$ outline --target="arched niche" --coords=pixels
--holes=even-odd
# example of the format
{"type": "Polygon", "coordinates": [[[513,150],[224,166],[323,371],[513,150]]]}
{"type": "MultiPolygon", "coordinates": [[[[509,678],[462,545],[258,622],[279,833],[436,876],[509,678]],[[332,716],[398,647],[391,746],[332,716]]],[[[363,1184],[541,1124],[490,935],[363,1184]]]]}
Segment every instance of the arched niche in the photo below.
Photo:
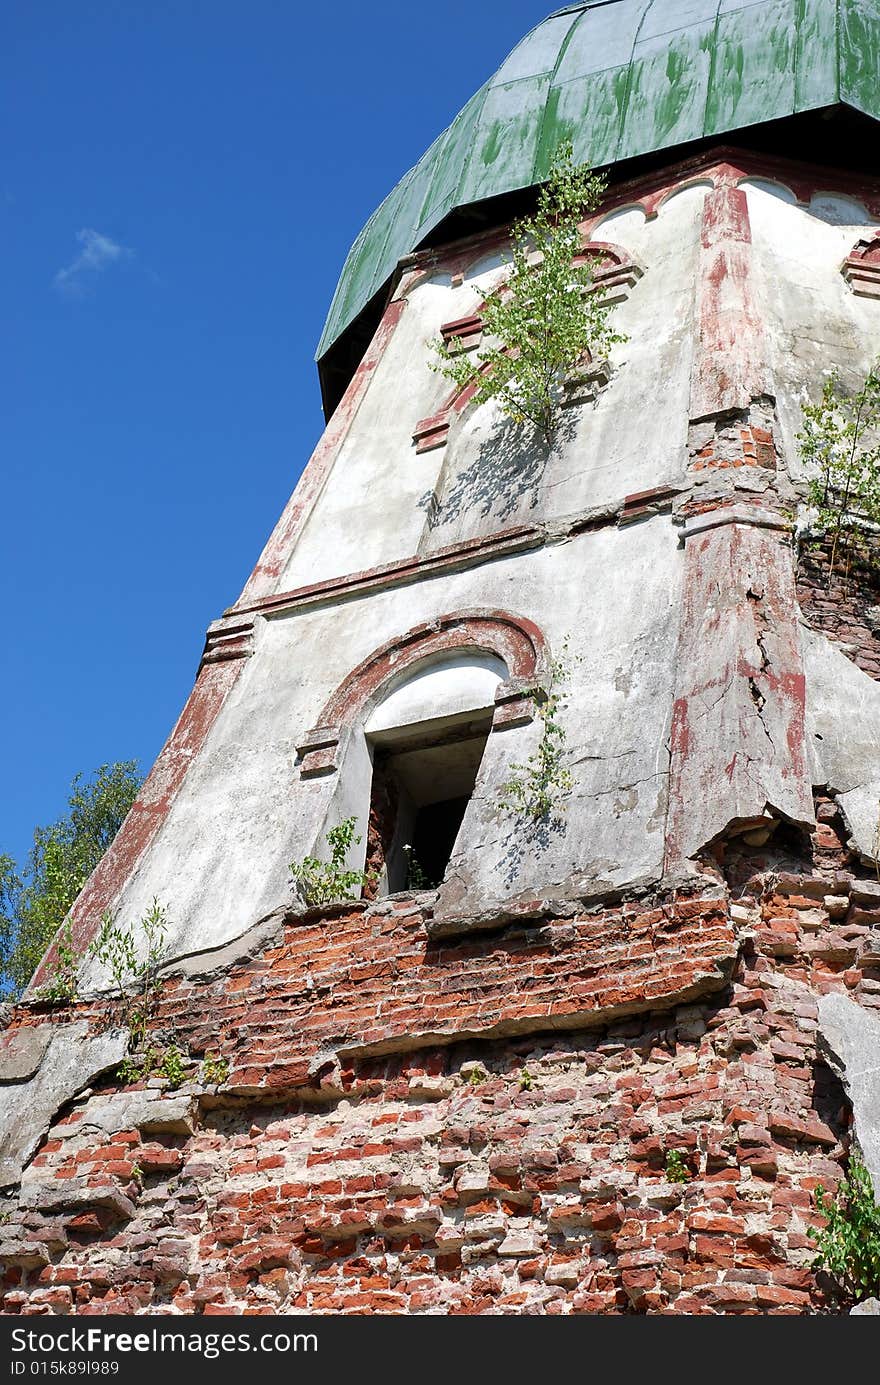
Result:
{"type": "Polygon", "coordinates": [[[436,888],[441,883],[475,791],[493,724],[497,689],[506,681],[508,669],[499,656],[472,650],[459,650],[415,666],[389,687],[364,724],[364,734],[373,766],[366,840],[366,859],[371,878],[369,891],[383,896],[404,889],[436,888]]]}

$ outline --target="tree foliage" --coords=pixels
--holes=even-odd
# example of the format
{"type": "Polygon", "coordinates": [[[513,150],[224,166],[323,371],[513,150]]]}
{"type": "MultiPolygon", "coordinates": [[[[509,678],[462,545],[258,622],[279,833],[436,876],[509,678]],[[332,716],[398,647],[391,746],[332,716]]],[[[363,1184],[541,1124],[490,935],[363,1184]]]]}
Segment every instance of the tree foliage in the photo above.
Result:
{"type": "Polygon", "coordinates": [[[88,779],[78,774],[71,785],[67,812],[51,826],[35,828],[32,848],[23,868],[9,855],[0,856],[0,992],[13,998],[24,989],[82,887],[118,832],[141,784],[135,761],[100,766],[88,779]]]}
{"type": "Polygon", "coordinates": [[[864,521],[880,524],[880,364],[870,371],[861,387],[852,395],[845,394],[837,370],[828,375],[819,403],[803,405],[804,425],[798,437],[802,459],[809,465],[813,473],[809,486],[809,500],[816,512],[816,524],[832,539],[830,572],[842,551],[850,558],[865,534],[864,521]]]}
{"type": "Polygon", "coordinates": [[[536,213],[513,224],[511,269],[501,284],[487,294],[482,314],[486,344],[473,359],[440,339],[431,343],[438,357],[431,365],[463,390],[472,387],[477,404],[496,399],[505,414],[518,423],[531,423],[550,447],[563,409],[566,379],[579,362],[603,356],[612,344],[624,339],[612,331],[607,320],[611,308],[593,279],[594,262],[573,263],[582,250],[579,222],[598,206],[606,182],[583,166],[574,166],[571,142],[559,146],[553,161],[549,180],[541,190],[536,213]]]}

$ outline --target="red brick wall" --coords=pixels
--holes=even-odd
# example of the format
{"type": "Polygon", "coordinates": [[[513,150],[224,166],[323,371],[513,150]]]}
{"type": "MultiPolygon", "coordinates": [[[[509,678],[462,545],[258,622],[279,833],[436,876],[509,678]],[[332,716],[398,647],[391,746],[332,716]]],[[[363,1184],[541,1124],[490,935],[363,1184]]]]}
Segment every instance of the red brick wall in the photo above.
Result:
{"type": "Polygon", "coordinates": [[[876,545],[876,559],[871,565],[860,559],[848,564],[845,557],[836,559],[833,573],[830,565],[831,541],[827,539],[820,544],[804,544],[799,559],[797,581],[798,598],[803,612],[810,625],[844,647],[855,663],[873,678],[880,678],[880,625],[867,618],[867,611],[880,604],[880,545],[876,545]]]}
{"type": "Polygon", "coordinates": [[[231,1064],[230,1082],[218,1090],[187,1081],[175,1099],[192,1108],[191,1134],[172,1121],[102,1133],[93,1122],[112,1082],[77,1100],[53,1130],[26,1175],[24,1208],[11,1208],[4,1239],[20,1247],[7,1261],[3,1313],[181,1311],[186,1313],[407,1312],[498,1313],[809,1313],[829,1307],[811,1266],[815,1183],[836,1184],[845,1152],[849,1114],[841,1089],[815,1052],[816,995],[842,989],[869,1008],[880,1007],[871,940],[880,925],[878,891],[852,881],[829,854],[820,875],[766,873],[737,886],[734,905],[702,896],[531,920],[487,935],[428,942],[423,917],[409,904],[357,907],[289,922],[277,948],[208,982],[168,982],[156,1022],[156,1040],[221,1051],[231,1064]],[[691,1178],[670,1184],[663,1169],[669,1149],[682,1153],[691,1178]],[[739,954],[725,985],[724,959],[739,954]]]}

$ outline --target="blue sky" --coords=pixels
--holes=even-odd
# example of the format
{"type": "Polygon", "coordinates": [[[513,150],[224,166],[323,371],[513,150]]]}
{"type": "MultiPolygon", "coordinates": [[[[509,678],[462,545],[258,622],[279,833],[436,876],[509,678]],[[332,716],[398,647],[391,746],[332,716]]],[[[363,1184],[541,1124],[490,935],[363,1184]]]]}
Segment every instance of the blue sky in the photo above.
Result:
{"type": "Polygon", "coordinates": [[[5,499],[0,554],[5,617],[0,695],[0,849],[24,857],[35,825],[63,812],[71,776],[112,760],[135,758],[148,770],[190,691],[207,624],[237,597],[323,426],[313,352],[346,250],[368,214],[528,29],[554,7],[539,0],[446,0],[440,7],[399,3],[302,5],[294,0],[37,0],[7,0],[0,23],[0,94],[5,145],[0,174],[4,332],[0,425],[5,499]]]}

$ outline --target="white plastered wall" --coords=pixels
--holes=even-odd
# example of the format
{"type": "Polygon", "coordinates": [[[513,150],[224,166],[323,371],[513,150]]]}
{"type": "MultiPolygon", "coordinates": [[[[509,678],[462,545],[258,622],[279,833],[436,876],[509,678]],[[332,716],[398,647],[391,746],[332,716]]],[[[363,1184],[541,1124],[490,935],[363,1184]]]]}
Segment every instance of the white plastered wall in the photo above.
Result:
{"type": "MultiPolygon", "coordinates": [[[[802,401],[819,399],[825,378],[836,367],[846,387],[857,389],[880,352],[880,301],[855,295],[840,272],[844,259],[876,223],[857,199],[831,191],[815,194],[808,205],[801,205],[788,188],[755,178],[745,181],[754,249],[754,272],[775,390],[784,457],[790,474],[799,481],[808,477],[800,458],[797,437],[802,425],[802,401]]],[[[813,761],[813,782],[835,791],[849,823],[855,845],[865,858],[875,856],[880,795],[880,687],[824,635],[805,626],[802,633],[807,684],[808,739],[813,761]]]]}
{"type": "Polygon", "coordinates": [[[624,208],[601,221],[592,238],[621,246],[646,270],[613,312],[613,326],[627,339],[611,349],[612,379],[594,402],[578,406],[565,415],[557,440],[545,462],[539,448],[523,449],[520,430],[503,419],[496,405],[471,410],[451,435],[438,484],[439,515],[422,537],[422,551],[498,530],[505,525],[557,519],[620,502],[628,494],[681,481],[685,463],[701,211],[706,189],[701,184],[672,195],[661,207],[657,218],[647,222],[641,208],[624,208]],[[646,409],[650,409],[651,427],[645,428],[646,409]]]}
{"type": "Polygon", "coordinates": [[[201,951],[237,936],[271,910],[291,900],[288,864],[313,851],[329,825],[355,814],[364,832],[370,778],[369,757],[362,731],[352,737],[361,761],[347,760],[345,773],[301,781],[295,764],[297,740],[316,723],[325,701],[355,666],[385,642],[424,622],[456,610],[485,606],[509,610],[538,623],[556,653],[568,636],[574,661],[563,716],[575,785],[560,830],[551,833],[549,844],[515,862],[509,848],[517,826],[499,806],[498,793],[512,762],[527,757],[537,731],[535,724],[491,734],[460,839],[467,883],[463,908],[483,898],[518,895],[573,875],[620,883],[660,869],[665,805],[667,749],[681,561],[676,534],[666,516],[623,529],[609,528],[541,550],[365,597],[260,622],[254,651],[223,708],[152,846],[119,901],[119,921],[135,923],[156,896],[168,908],[170,954],[201,951]]]}
{"type": "Polygon", "coordinates": [[[838,367],[844,383],[857,388],[880,352],[880,301],[855,295],[840,272],[842,263],[873,222],[862,203],[831,191],[814,196],[809,206],[800,205],[788,189],[761,179],[745,180],[752,236],[754,274],[776,396],[783,450],[790,473],[796,479],[805,479],[795,439],[802,425],[801,404],[805,397],[817,401],[828,371],[838,367]]]}
{"type": "Polygon", "coordinates": [[[807,680],[807,735],[813,763],[813,783],[830,788],[845,813],[854,845],[865,860],[877,860],[880,831],[880,685],[854,663],[822,633],[804,627],[802,634],[807,680]]]}
{"type": "Polygon", "coordinates": [[[594,238],[618,244],[638,260],[646,272],[614,312],[614,326],[629,339],[612,350],[613,379],[596,402],[569,411],[563,441],[545,464],[505,449],[505,424],[492,405],[471,411],[452,428],[448,447],[417,454],[411,437],[419,421],[436,413],[450,394],[450,383],[429,368],[431,344],[443,323],[472,314],[500,274],[497,254],[476,262],[462,286],[453,289],[443,273],[413,288],[404,312],[375,374],[323,491],[277,586],[281,591],[362,570],[524,522],[536,523],[619,502],[628,494],[682,479],[685,460],[700,222],[706,187],[700,184],[670,196],[650,222],[637,207],[611,214],[596,229],[594,238]],[[427,524],[434,490],[446,508],[435,527],[427,524]],[[651,427],[645,427],[645,409],[650,409],[651,427]]]}

